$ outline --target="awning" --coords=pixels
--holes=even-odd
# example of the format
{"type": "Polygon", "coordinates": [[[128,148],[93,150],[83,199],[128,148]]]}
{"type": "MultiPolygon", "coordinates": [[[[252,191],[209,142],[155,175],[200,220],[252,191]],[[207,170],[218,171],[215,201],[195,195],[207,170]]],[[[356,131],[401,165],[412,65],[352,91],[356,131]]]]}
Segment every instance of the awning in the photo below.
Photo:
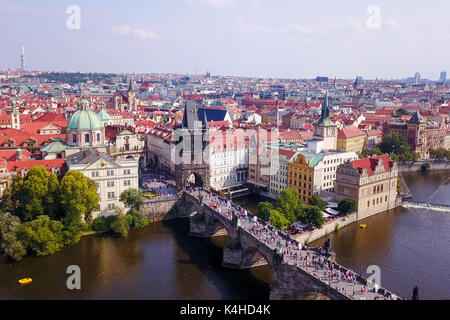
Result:
{"type": "Polygon", "coordinates": [[[323,217],[325,218],[327,218],[332,217],[330,215],[322,211],[323,217]]]}
{"type": "Polygon", "coordinates": [[[331,208],[327,208],[325,211],[332,215],[336,215],[340,214],[340,212],[332,209],[331,208]]]}
{"type": "Polygon", "coordinates": [[[265,184],[250,180],[248,180],[247,183],[253,184],[260,187],[267,188],[267,185],[265,184]]]}

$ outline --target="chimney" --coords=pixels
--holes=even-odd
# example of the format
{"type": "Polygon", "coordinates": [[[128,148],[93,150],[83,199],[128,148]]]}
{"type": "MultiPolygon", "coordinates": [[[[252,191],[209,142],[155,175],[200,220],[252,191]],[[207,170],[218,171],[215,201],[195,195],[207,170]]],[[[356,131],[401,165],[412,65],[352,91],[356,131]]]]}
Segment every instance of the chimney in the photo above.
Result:
{"type": "Polygon", "coordinates": [[[16,150],[16,156],[17,160],[20,160],[18,161],[22,160],[22,151],[20,148],[16,150]]]}

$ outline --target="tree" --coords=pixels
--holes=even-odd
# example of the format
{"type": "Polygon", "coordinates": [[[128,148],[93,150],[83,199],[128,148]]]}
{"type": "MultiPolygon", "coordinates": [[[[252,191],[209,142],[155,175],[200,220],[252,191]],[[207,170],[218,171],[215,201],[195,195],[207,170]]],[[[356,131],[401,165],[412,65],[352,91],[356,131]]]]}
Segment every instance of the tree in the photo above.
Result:
{"type": "Polygon", "coordinates": [[[257,216],[261,219],[265,221],[269,221],[270,217],[270,211],[273,210],[273,206],[271,203],[267,202],[260,202],[258,205],[258,211],[257,216]]]}
{"type": "Polygon", "coordinates": [[[140,212],[136,210],[132,210],[127,214],[129,221],[131,230],[132,229],[137,229],[142,228],[146,226],[150,223],[150,220],[144,218],[144,215],[140,212]]]}
{"type": "Polygon", "coordinates": [[[129,216],[123,215],[117,215],[119,216],[115,216],[115,220],[110,224],[110,227],[111,231],[115,233],[124,237],[127,236],[128,233],[130,229],[130,220],[129,216]]]}
{"type": "Polygon", "coordinates": [[[383,154],[381,150],[377,147],[376,148],[368,149],[366,149],[359,153],[359,157],[360,159],[364,159],[369,157],[381,155],[383,154]]]}
{"type": "Polygon", "coordinates": [[[324,211],[326,208],[326,202],[318,196],[317,195],[313,195],[309,201],[309,205],[318,207],[321,211],[324,211]]]}
{"type": "Polygon", "coordinates": [[[357,211],[358,205],[357,201],[354,199],[350,198],[346,198],[339,201],[338,205],[338,209],[342,214],[347,215],[350,213],[357,211]]]}
{"type": "Polygon", "coordinates": [[[19,233],[19,237],[26,247],[30,249],[35,255],[40,256],[48,255],[54,253],[64,246],[64,241],[63,224],[59,221],[51,220],[47,215],[41,215],[34,220],[23,224],[20,232],[19,233]]]}
{"type": "Polygon", "coordinates": [[[13,260],[18,261],[22,259],[22,257],[26,255],[26,250],[22,242],[18,239],[18,235],[22,226],[19,218],[8,213],[4,213],[0,212],[0,250],[4,250],[7,256],[13,260]]]}
{"type": "Polygon", "coordinates": [[[379,149],[384,153],[389,153],[389,154],[393,153],[397,155],[408,153],[410,153],[410,147],[407,142],[405,138],[403,136],[396,132],[392,132],[384,136],[382,141],[379,146],[379,149]]]}
{"type": "Polygon", "coordinates": [[[290,223],[282,213],[277,210],[272,209],[271,211],[270,209],[270,221],[271,225],[280,230],[285,230],[290,224],[290,223]]]}
{"type": "Polygon", "coordinates": [[[125,206],[129,207],[133,210],[134,209],[139,210],[140,205],[144,202],[143,192],[139,189],[135,189],[131,188],[122,192],[119,199],[125,204],[125,206]]]}
{"type": "Polygon", "coordinates": [[[64,216],[62,220],[65,227],[65,233],[68,244],[74,244],[78,242],[82,233],[86,228],[84,221],[90,222],[88,221],[92,219],[92,212],[99,209],[99,198],[96,187],[95,182],[88,178],[78,171],[68,171],[61,181],[60,187],[61,205],[64,210],[64,216]]]}
{"type": "Polygon", "coordinates": [[[277,196],[276,203],[276,210],[278,211],[291,223],[295,222],[298,218],[302,216],[302,212],[303,208],[302,205],[302,201],[299,196],[299,193],[297,189],[289,188],[281,191],[280,196],[277,196]]]}
{"type": "Polygon", "coordinates": [[[6,189],[2,199],[5,203],[1,205],[3,212],[10,212],[14,215],[19,217],[22,222],[30,221],[41,215],[46,214],[55,219],[60,215],[59,198],[59,183],[56,175],[46,171],[44,167],[32,167],[25,177],[15,177],[10,187],[6,189]]]}
{"type": "Polygon", "coordinates": [[[323,216],[322,211],[319,207],[311,205],[308,205],[304,210],[304,217],[302,222],[313,226],[320,229],[325,221],[325,219],[323,216]]]}
{"type": "Polygon", "coordinates": [[[98,218],[94,219],[91,226],[92,230],[102,233],[110,232],[110,222],[106,219],[103,217],[96,217],[98,218]]]}

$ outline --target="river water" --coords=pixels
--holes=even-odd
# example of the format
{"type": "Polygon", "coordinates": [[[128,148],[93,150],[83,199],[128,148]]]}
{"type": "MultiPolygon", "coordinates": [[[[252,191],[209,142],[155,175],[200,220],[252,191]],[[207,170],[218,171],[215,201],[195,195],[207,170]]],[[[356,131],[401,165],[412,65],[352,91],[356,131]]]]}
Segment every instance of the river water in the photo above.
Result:
{"type": "MultiPolygon", "coordinates": [[[[189,223],[187,219],[180,220],[155,223],[141,230],[132,231],[127,238],[117,238],[98,236],[85,237],[75,246],[65,248],[52,256],[42,257],[28,257],[17,263],[9,264],[4,258],[0,263],[0,299],[223,299],[269,299],[269,285],[272,276],[270,267],[263,266],[247,270],[232,270],[221,267],[222,247],[227,241],[226,237],[206,239],[188,237],[189,223]],[[78,265],[81,269],[81,290],[68,290],[66,286],[67,275],[66,270],[69,265],[78,265]],[[17,280],[24,277],[33,277],[33,283],[23,287],[17,285],[17,280]]],[[[410,298],[414,286],[418,284],[420,299],[450,299],[450,281],[448,268],[450,264],[450,213],[399,208],[363,221],[369,226],[365,229],[358,228],[357,224],[342,228],[339,232],[331,234],[332,248],[337,254],[338,262],[359,272],[373,264],[380,266],[382,284],[403,296],[410,298]]],[[[406,182],[417,200],[427,200],[450,174],[449,172],[434,172],[426,174],[417,173],[405,175],[406,182]]],[[[450,203],[450,187],[447,182],[434,196],[432,202],[450,203]]],[[[240,200],[248,208],[255,209],[258,200],[254,198],[240,200]]],[[[321,239],[311,245],[321,245],[325,239],[321,239]]]]}

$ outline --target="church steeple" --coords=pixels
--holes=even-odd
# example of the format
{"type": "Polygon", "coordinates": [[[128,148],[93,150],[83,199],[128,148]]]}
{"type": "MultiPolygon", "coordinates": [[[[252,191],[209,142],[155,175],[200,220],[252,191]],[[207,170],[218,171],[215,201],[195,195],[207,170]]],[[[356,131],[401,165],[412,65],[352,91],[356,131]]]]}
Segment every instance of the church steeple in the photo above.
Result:
{"type": "Polygon", "coordinates": [[[324,100],[322,104],[321,113],[321,117],[318,122],[317,122],[313,125],[326,126],[334,126],[335,124],[330,120],[329,115],[329,108],[328,95],[328,91],[326,91],[326,94],[324,100]]]}

